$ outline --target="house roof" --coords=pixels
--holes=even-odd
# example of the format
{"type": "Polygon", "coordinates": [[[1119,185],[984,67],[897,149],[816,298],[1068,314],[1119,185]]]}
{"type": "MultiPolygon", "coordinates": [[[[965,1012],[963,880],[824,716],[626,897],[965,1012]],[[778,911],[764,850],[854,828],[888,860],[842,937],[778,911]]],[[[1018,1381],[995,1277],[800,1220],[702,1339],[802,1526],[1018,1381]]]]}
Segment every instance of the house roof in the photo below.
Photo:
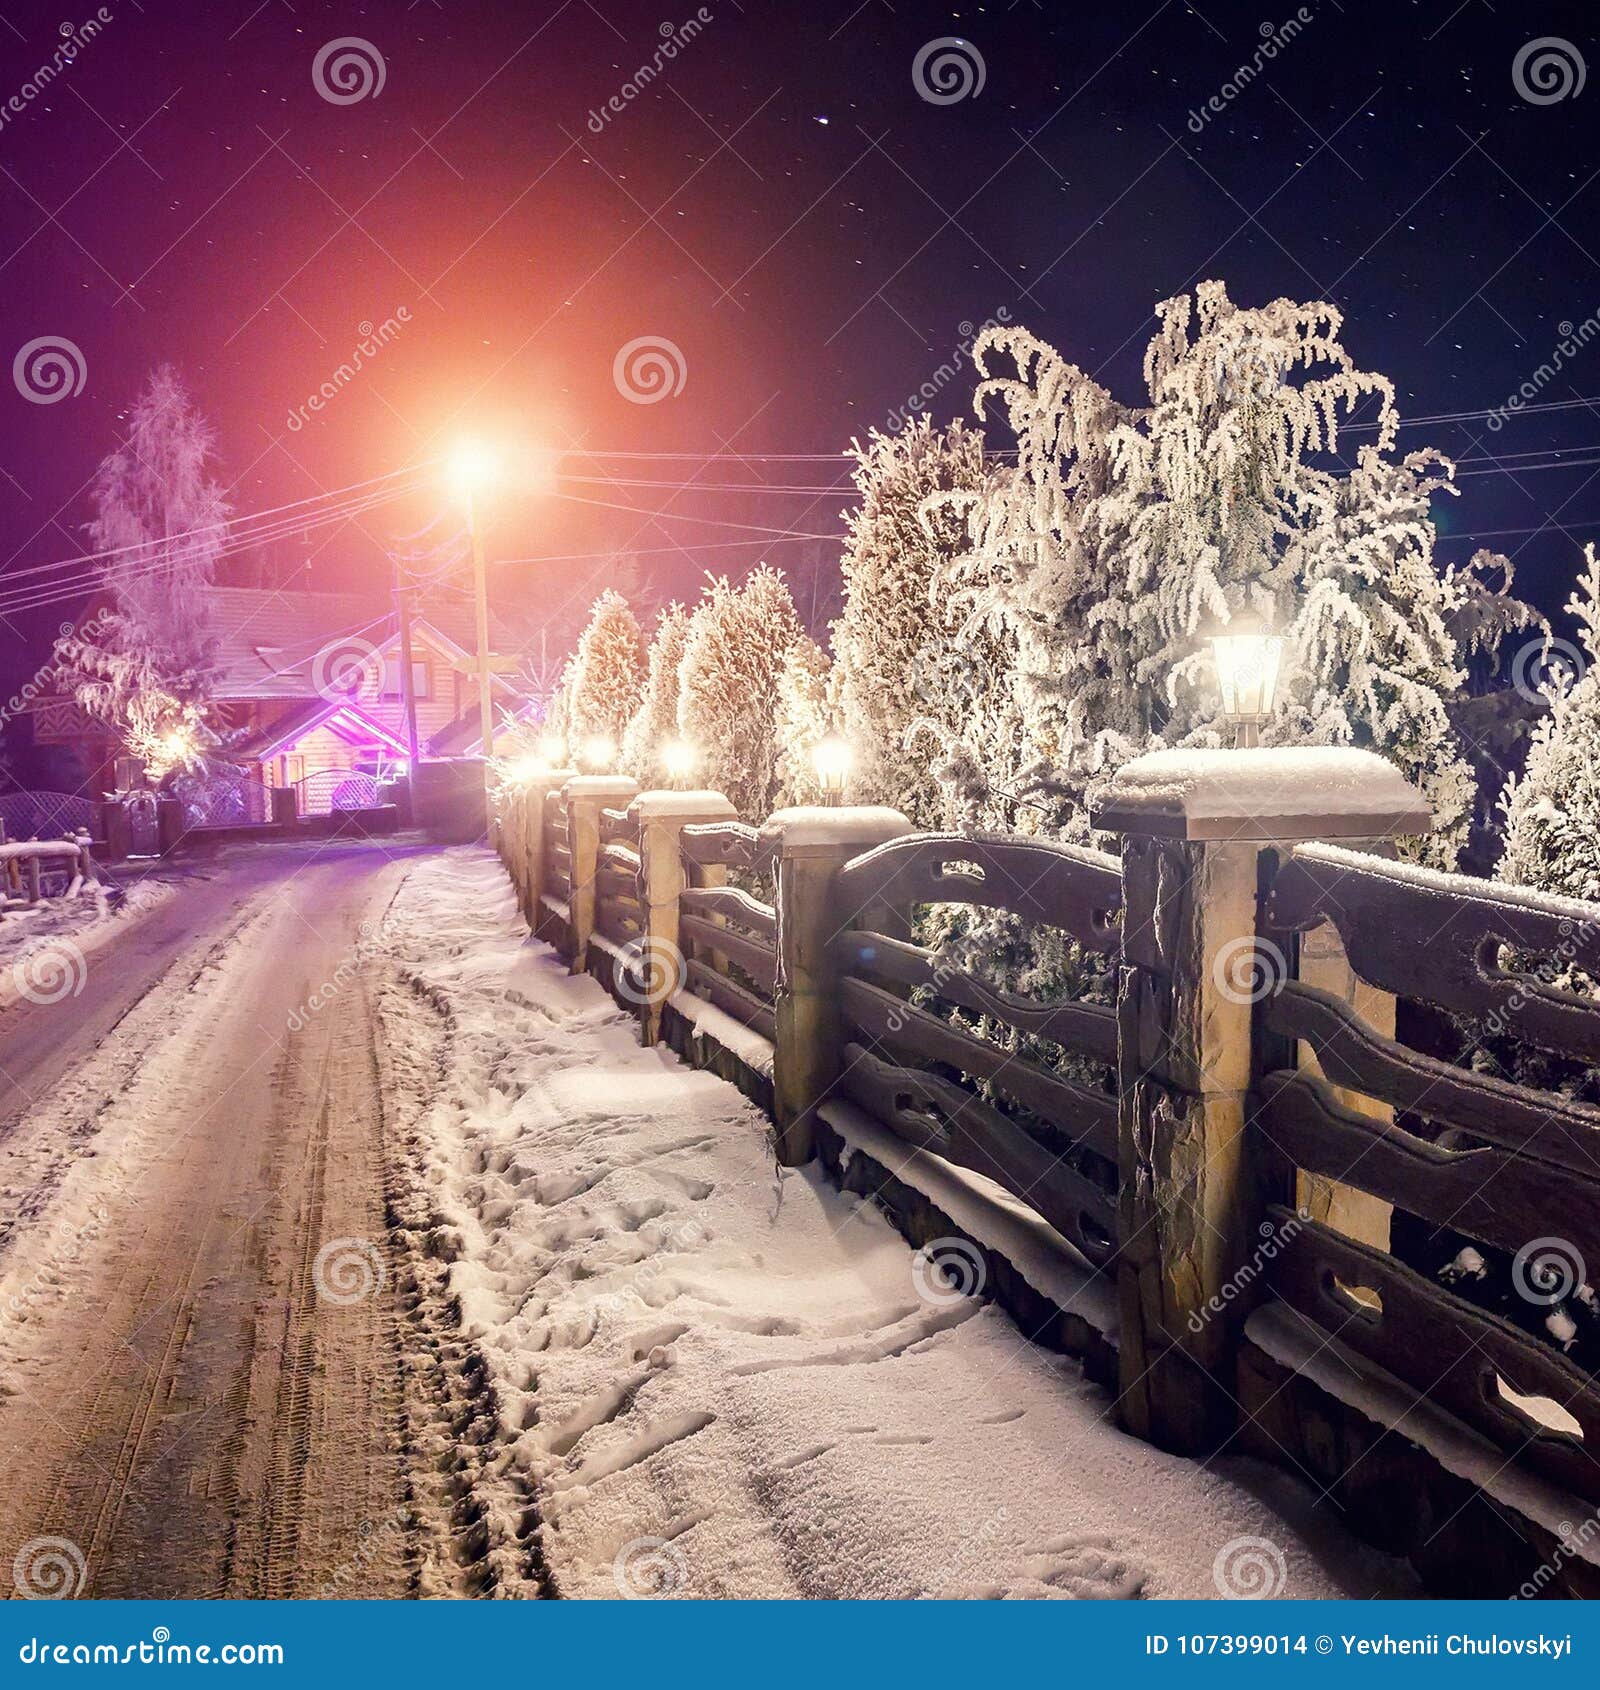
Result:
{"type": "MultiPolygon", "coordinates": [[[[307,698],[318,695],[318,656],[366,643],[384,651],[397,639],[397,619],[389,594],[323,593],[297,589],[213,588],[214,627],[220,676],[215,695],[223,699],[307,698]]],[[[419,604],[414,622],[419,633],[429,627],[465,653],[476,649],[473,609],[469,601],[441,599],[419,604]]],[[[503,617],[491,616],[491,645],[500,653],[516,651],[523,643],[522,633],[503,617]]]]}

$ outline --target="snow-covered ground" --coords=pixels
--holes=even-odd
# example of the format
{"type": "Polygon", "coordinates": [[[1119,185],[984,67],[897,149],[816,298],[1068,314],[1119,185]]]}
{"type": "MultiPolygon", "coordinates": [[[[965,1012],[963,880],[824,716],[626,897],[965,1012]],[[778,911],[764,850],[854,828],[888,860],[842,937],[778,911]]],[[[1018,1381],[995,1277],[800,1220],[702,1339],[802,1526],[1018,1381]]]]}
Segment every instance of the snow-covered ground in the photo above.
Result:
{"type": "Polygon", "coordinates": [[[71,977],[89,953],[174,894],[175,886],[167,880],[149,878],[133,881],[114,904],[102,884],[87,885],[75,897],[44,900],[30,909],[12,910],[0,915],[0,1007],[20,996],[59,992],[64,979],[70,991],[71,977]]]}
{"type": "Polygon", "coordinates": [[[1361,1597],[1410,1589],[1391,1563],[1356,1547],[1298,1486],[1247,1464],[1198,1465],[1154,1451],[1115,1430],[1107,1397],[1069,1362],[1033,1348],[997,1309],[927,1286],[908,1246],[869,1203],[837,1192],[812,1170],[779,1174],[768,1150],[765,1119],[730,1085],[639,1045],[634,1026],[591,979],[570,977],[551,951],[527,937],[498,863],[468,848],[414,866],[387,913],[380,939],[394,973],[381,1005],[387,1049],[410,1056],[386,1103],[411,1171],[415,1241],[458,1297],[464,1336],[484,1365],[491,1411],[475,1461],[474,1545],[503,1594],[549,1586],[562,1595],[809,1596],[1217,1597],[1222,1592],[1361,1597]]]}

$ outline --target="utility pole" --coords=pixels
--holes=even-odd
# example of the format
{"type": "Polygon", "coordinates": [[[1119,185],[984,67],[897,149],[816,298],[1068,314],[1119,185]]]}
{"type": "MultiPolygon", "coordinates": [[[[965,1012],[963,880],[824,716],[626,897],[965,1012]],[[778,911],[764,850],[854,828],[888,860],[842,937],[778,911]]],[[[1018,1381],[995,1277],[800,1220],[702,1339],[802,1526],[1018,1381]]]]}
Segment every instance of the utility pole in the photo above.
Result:
{"type": "Polygon", "coordinates": [[[412,612],[410,583],[403,578],[405,564],[396,552],[393,556],[395,572],[395,586],[402,671],[401,690],[406,723],[409,760],[409,773],[413,779],[420,759],[420,751],[414,687],[414,664],[411,620],[412,612]]]}
{"type": "Polygon", "coordinates": [[[469,485],[466,491],[468,525],[473,555],[476,624],[477,661],[479,676],[480,722],[482,733],[482,751],[486,759],[494,755],[494,732],[489,640],[486,564],[477,508],[476,490],[469,485]]]}

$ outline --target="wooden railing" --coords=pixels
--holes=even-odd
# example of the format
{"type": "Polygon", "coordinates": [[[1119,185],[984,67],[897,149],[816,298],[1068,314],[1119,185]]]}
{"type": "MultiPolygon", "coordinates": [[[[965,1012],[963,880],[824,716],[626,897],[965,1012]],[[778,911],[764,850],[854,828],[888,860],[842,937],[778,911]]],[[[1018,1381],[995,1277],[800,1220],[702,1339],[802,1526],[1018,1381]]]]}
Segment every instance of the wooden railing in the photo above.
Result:
{"type": "MultiPolygon", "coordinates": [[[[1264,1276],[1269,1290],[1340,1350],[1351,1350],[1488,1438],[1507,1456],[1600,1503],[1600,1379],[1568,1358],[1553,1308],[1583,1288],[1585,1263],[1600,1263],[1600,1109],[1418,1052],[1374,1027],[1342,998],[1290,976],[1282,980],[1261,1007],[1267,1032],[1301,1042],[1315,1066],[1281,1066],[1262,1074],[1254,1121],[1262,1163],[1285,1157],[1296,1169],[1379,1200],[1395,1210],[1395,1242],[1349,1236],[1317,1217],[1294,1226],[1286,1209],[1270,1211],[1290,1236],[1264,1276]],[[1410,1221],[1475,1253],[1448,1284],[1404,1256],[1400,1235],[1416,1235],[1410,1221]],[[1499,1293],[1499,1309],[1477,1306],[1468,1293],[1480,1284],[1499,1293]]],[[[1528,1046],[1585,1064],[1600,1056],[1600,1001],[1550,985],[1535,969],[1549,960],[1600,978],[1600,906],[1564,903],[1466,878],[1432,874],[1327,846],[1299,846],[1278,871],[1266,909],[1267,939],[1287,962],[1300,933],[1331,922],[1356,979],[1387,993],[1426,1002],[1479,1026],[1488,1020],[1528,1046]]]]}
{"type": "MultiPolygon", "coordinates": [[[[1117,1296],[1099,1337],[1125,1427],[1171,1449],[1205,1452],[1232,1438],[1340,1487],[1362,1479],[1361,1433],[1336,1430],[1329,1401],[1366,1427],[1392,1410],[1407,1448],[1420,1444],[1459,1474],[1462,1436],[1482,1441],[1478,1478],[1500,1518],[1557,1519],[1562,1494],[1600,1505],[1600,1396],[1591,1331],[1577,1345],[1547,1290],[1562,1270],[1585,1299],[1586,1264],[1600,1264],[1600,1109],[1523,1066],[1511,1078],[1413,1037],[1412,1005],[1600,1084],[1600,999],[1579,987],[1600,979],[1600,907],[1408,868],[1374,851],[1292,841],[1320,825],[1294,768],[1283,822],[1237,812],[1233,764],[1210,790],[1177,781],[1119,799],[1120,856],[1031,838],[918,834],[891,811],[781,812],[760,829],[732,819],[717,794],[647,794],[570,814],[564,787],[503,795],[498,842],[536,930],[639,1015],[643,1034],[735,1080],[772,1115],[778,1158],[797,1164],[819,1151],[837,1176],[894,1186],[905,1166],[944,1169],[967,1219],[928,1221],[925,1191],[887,1209],[917,1241],[967,1228],[981,1250],[1019,1215],[1117,1296]],[[972,936],[977,909],[1080,985],[1023,995],[972,936]],[[1317,1411],[1284,1402],[1287,1380],[1315,1394],[1317,1411]],[[575,839],[594,895],[572,883],[575,839]]],[[[1349,810],[1351,838],[1416,832],[1418,807],[1402,788],[1349,810]]],[[[1002,1299],[1027,1276],[998,1274],[1002,1299]]]]}

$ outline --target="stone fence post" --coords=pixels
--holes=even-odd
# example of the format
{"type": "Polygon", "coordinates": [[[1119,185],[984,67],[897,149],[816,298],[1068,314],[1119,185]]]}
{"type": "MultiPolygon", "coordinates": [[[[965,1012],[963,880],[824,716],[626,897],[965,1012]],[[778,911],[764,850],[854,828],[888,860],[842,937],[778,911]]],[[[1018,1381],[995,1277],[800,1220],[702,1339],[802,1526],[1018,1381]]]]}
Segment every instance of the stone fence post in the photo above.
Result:
{"type": "Polygon", "coordinates": [[[566,781],[562,789],[566,800],[571,866],[569,921],[573,951],[570,967],[574,975],[586,972],[587,946],[594,927],[599,840],[599,812],[604,808],[624,807],[638,793],[638,783],[628,777],[609,775],[577,776],[566,781]]]}
{"type": "Polygon", "coordinates": [[[775,999],[774,1100],[780,1164],[801,1166],[814,1155],[816,1109],[827,1097],[842,1073],[844,1044],[838,976],[831,942],[858,912],[839,909],[835,884],[839,869],[855,855],[912,831],[911,823],[898,811],[881,807],[849,806],[833,808],[798,808],[775,811],[761,831],[777,848],[777,981],[775,999]]]}
{"type": "Polygon", "coordinates": [[[681,791],[660,789],[638,793],[627,808],[638,831],[641,857],[640,896],[643,913],[643,940],[641,966],[649,993],[642,1007],[643,1042],[648,1046],[659,1042],[664,1003],[685,981],[687,971],[680,939],[680,895],[688,883],[681,854],[681,836],[686,825],[736,820],[736,809],[725,795],[712,791],[681,791]]]}
{"type": "Polygon", "coordinates": [[[540,771],[515,782],[508,793],[508,809],[515,822],[507,827],[503,850],[514,884],[518,887],[520,907],[531,931],[538,932],[539,910],[545,875],[545,810],[548,793],[559,790],[575,777],[576,771],[569,769],[540,771]]]}
{"type": "Polygon", "coordinates": [[[1392,765],[1370,753],[1330,747],[1313,751],[1160,752],[1125,765],[1094,810],[1094,826],[1122,836],[1123,944],[1118,993],[1119,1069],[1119,1416],[1130,1432],[1168,1449],[1194,1454],[1214,1447],[1233,1427],[1240,1270],[1250,1264],[1267,1195],[1246,1150],[1247,1099],[1255,1073],[1252,1010],[1283,977],[1288,960],[1257,930],[1264,858],[1304,840],[1372,841],[1431,829],[1428,807],[1392,765]]]}

